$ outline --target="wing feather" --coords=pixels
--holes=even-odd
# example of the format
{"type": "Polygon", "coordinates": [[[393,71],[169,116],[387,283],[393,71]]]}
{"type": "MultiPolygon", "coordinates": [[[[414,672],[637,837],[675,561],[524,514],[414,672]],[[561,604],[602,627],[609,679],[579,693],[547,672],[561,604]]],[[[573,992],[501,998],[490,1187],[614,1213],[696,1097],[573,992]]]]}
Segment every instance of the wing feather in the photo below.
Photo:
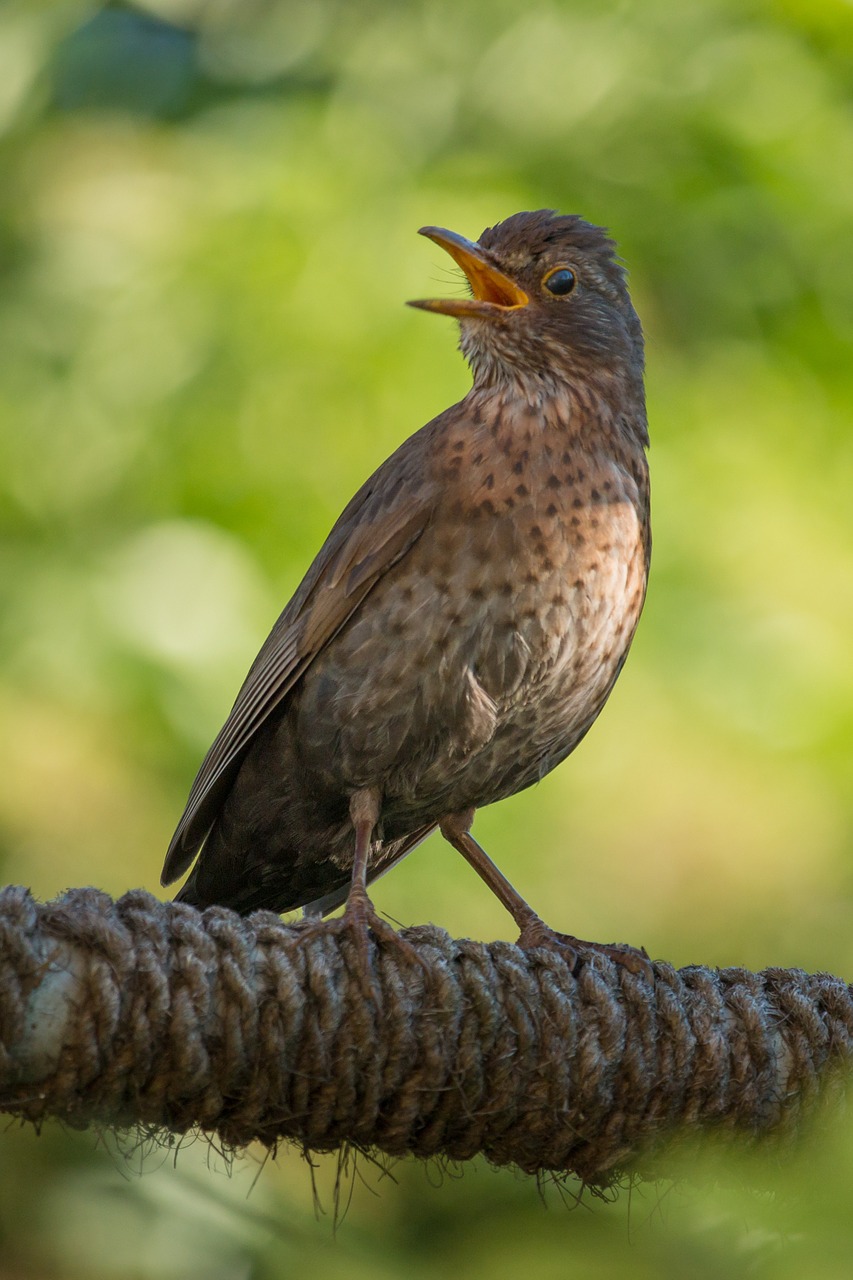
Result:
{"type": "MultiPolygon", "coordinates": [[[[382,576],[409,551],[429,523],[434,505],[431,487],[422,483],[382,484],[383,474],[397,452],[359,491],[344,510],[297,591],[281,615],[252,666],[223,727],[203,761],[167,853],[161,880],[166,885],[186,871],[211,827],[254,736],[295,685],[316,656],[349,619],[382,576]]],[[[424,481],[419,467],[405,466],[403,479],[424,481]]]]}

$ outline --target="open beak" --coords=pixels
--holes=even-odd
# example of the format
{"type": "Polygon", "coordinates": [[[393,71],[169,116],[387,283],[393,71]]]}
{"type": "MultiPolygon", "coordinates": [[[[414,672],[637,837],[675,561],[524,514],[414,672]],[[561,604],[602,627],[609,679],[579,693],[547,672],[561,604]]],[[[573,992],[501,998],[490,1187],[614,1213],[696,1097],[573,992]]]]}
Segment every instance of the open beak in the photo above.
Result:
{"type": "Polygon", "coordinates": [[[419,234],[424,235],[446,250],[465,273],[473,293],[473,298],[457,299],[428,299],[411,301],[408,305],[426,310],[461,318],[472,317],[494,317],[526,306],[529,301],[528,295],[512,280],[493,264],[479,245],[458,234],[442,228],[428,226],[420,229],[419,234]]]}

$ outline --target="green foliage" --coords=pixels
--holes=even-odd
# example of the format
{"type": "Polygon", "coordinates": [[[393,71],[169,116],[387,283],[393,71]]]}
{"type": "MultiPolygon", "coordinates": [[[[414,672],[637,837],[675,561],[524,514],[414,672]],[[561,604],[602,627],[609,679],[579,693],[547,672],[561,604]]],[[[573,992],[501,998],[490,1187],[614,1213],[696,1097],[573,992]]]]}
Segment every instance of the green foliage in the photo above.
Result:
{"type": "MultiPolygon", "coordinates": [[[[481,815],[477,831],[503,868],[555,924],[587,936],[630,940],[674,961],[850,970],[853,693],[850,491],[853,478],[853,131],[850,108],[853,9],[842,0],[530,0],[421,0],[404,6],[389,0],[147,0],[133,9],[12,0],[0,10],[0,704],[0,846],[4,876],[49,897],[70,883],[155,887],[162,854],[197,764],[265,633],[351,491],[402,438],[463,393],[468,383],[451,324],[403,309],[403,300],[457,283],[416,227],[435,222],[471,235],[519,208],[559,207],[612,227],[647,331],[655,529],[653,584],[635,648],[611,705],[575,759],[534,791],[481,815]]],[[[431,1187],[419,1167],[397,1169],[398,1184],[363,1164],[337,1245],[312,1217],[309,1173],[289,1152],[264,1169],[250,1198],[251,1164],[229,1183],[191,1149],[124,1182],[125,1157],[98,1154],[92,1136],[7,1132],[0,1147],[0,1275],[282,1277],[307,1265],[320,1276],[565,1274],[847,1276],[853,1144],[842,1126],[787,1161],[717,1162],[671,1193],[656,1187],[567,1215],[555,1190],[545,1213],[529,1181],[476,1168],[431,1187]]],[[[508,922],[451,850],[430,843],[379,886],[378,906],[403,923],[432,918],[457,932],[506,937],[508,922]]],[[[316,1176],[327,1206],[336,1170],[325,1161],[316,1176]]]]}

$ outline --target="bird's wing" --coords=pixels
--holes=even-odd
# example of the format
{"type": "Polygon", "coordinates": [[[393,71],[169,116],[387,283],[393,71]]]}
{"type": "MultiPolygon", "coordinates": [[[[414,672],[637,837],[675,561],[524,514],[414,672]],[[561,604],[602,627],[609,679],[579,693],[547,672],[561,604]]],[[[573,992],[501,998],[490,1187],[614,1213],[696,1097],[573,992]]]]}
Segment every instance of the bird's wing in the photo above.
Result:
{"type": "Polygon", "coordinates": [[[380,578],[413,546],[429,522],[434,508],[435,489],[423,471],[423,450],[403,447],[373,475],[345,508],[293,598],[285,608],[251,668],[227,720],[205,758],[191,790],[187,805],[167,852],[161,882],[168,885],[186,870],[210,829],[255,734],[298,681],[312,661],[351,616],[380,578]],[[389,464],[397,462],[390,475],[389,464]]]}

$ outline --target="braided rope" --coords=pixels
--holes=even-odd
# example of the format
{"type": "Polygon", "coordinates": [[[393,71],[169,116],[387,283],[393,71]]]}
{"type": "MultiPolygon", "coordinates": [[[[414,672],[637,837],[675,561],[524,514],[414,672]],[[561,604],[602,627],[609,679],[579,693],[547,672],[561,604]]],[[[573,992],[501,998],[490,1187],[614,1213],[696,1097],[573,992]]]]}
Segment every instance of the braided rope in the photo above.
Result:
{"type": "Polygon", "coordinates": [[[267,911],[245,919],[218,907],[202,913],[134,890],[116,901],[94,889],[74,889],[52,902],[38,905],[25,888],[0,889],[0,1108],[34,1121],[53,1115],[73,1124],[154,1125],[181,1133],[198,1126],[232,1147],[289,1139],[310,1150],[331,1150],[347,1142],[389,1153],[466,1159],[481,1151],[495,1164],[514,1164],[527,1171],[573,1171],[589,1182],[604,1182],[626,1168],[643,1168],[674,1143],[712,1130],[741,1140],[795,1136],[825,1093],[837,1091],[849,1073],[853,1050],[853,1002],[848,984],[828,975],[773,969],[760,973],[654,964],[655,985],[598,955],[574,977],[557,953],[455,939],[435,927],[420,927],[371,945],[374,986],[366,990],[358,959],[358,941],[342,922],[288,925],[267,911]]]}

